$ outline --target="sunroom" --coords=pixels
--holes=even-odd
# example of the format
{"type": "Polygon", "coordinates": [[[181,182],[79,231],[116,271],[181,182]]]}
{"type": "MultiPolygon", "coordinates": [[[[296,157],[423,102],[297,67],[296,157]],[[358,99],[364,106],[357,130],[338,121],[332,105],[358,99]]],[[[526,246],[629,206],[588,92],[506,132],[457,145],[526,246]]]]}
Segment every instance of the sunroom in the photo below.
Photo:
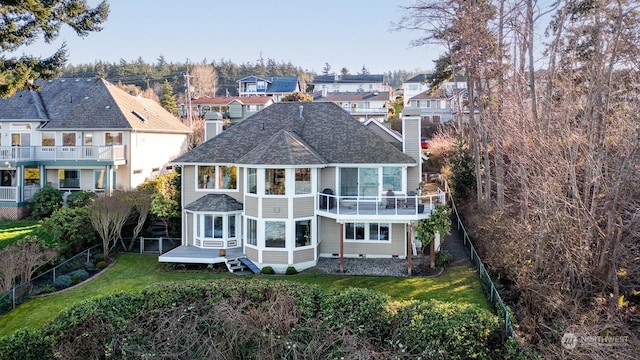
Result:
{"type": "Polygon", "coordinates": [[[225,194],[209,194],[187,205],[184,209],[188,216],[193,222],[194,235],[193,238],[193,246],[205,249],[228,249],[242,246],[240,228],[243,204],[231,197],[225,194]]]}

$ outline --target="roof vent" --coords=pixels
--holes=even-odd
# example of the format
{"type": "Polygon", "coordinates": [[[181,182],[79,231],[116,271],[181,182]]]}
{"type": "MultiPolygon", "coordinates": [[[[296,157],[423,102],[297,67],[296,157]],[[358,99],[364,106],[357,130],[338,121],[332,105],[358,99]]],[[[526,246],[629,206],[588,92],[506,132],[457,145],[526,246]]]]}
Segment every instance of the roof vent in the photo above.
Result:
{"type": "Polygon", "coordinates": [[[303,117],[303,105],[299,105],[299,116],[301,120],[303,117]]]}
{"type": "Polygon", "coordinates": [[[134,110],[131,112],[141,120],[144,122],[148,121],[147,120],[147,118],[143,115],[137,111],[134,110]]]}
{"type": "Polygon", "coordinates": [[[106,105],[105,108],[106,110],[107,108],[107,110],[111,108],[111,106],[110,105],[106,105]]]}
{"type": "Polygon", "coordinates": [[[84,99],[87,100],[89,99],[89,96],[85,96],[84,99]]]}

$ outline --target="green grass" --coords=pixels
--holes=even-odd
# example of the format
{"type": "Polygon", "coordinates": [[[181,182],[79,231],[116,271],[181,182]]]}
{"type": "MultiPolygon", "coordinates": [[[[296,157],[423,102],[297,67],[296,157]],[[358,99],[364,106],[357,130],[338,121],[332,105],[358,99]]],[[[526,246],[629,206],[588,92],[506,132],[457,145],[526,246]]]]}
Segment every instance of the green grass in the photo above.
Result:
{"type": "MultiPolygon", "coordinates": [[[[53,320],[57,314],[76,303],[96,297],[117,292],[135,292],[155,283],[191,280],[208,280],[229,277],[238,278],[231,273],[214,273],[206,271],[166,271],[164,264],[158,263],[156,256],[133,254],[120,254],[114,265],[102,274],[81,285],[60,293],[37,298],[20,305],[17,309],[0,317],[0,337],[11,333],[21,328],[38,328],[53,320]]],[[[262,279],[292,281],[310,284],[315,284],[328,289],[341,289],[351,287],[359,287],[379,291],[399,300],[417,299],[422,300],[433,299],[464,304],[475,304],[486,310],[492,309],[484,297],[478,277],[473,270],[465,267],[453,267],[446,270],[441,276],[433,278],[411,278],[364,276],[352,276],[305,273],[290,276],[270,275],[259,275],[262,279]]],[[[248,279],[254,276],[243,276],[248,279]]]]}
{"type": "Polygon", "coordinates": [[[4,220],[0,222],[0,249],[4,248],[14,243],[30,234],[38,234],[38,230],[40,227],[39,221],[33,220],[24,220],[10,221],[4,220]]]}

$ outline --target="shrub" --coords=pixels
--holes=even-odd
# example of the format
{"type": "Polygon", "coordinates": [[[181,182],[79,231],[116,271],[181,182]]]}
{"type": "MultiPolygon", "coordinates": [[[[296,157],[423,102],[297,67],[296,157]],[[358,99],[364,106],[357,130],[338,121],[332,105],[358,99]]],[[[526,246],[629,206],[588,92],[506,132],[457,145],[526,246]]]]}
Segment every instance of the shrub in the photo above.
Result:
{"type": "Polygon", "coordinates": [[[490,359],[497,344],[501,343],[500,336],[500,322],[496,316],[475,306],[454,304],[431,300],[426,302],[414,301],[399,304],[395,321],[399,325],[391,338],[392,342],[409,353],[427,358],[448,359],[490,359]]]}
{"type": "Polygon", "coordinates": [[[46,186],[37,192],[29,202],[29,206],[31,210],[31,216],[37,219],[42,219],[48,217],[56,210],[62,207],[63,201],[63,196],[61,191],[50,186],[46,186]]]}
{"type": "Polygon", "coordinates": [[[98,253],[93,256],[94,261],[97,263],[97,262],[105,260],[105,255],[102,253],[98,253]]]}
{"type": "Polygon", "coordinates": [[[69,208],[77,208],[84,207],[91,204],[97,197],[97,194],[90,190],[84,190],[80,191],[76,191],[72,192],[67,196],[66,203],[69,208]]]}
{"type": "Polygon", "coordinates": [[[89,278],[89,275],[87,271],[83,269],[79,269],[67,274],[72,277],[76,277],[83,281],[89,278]]]}
{"type": "Polygon", "coordinates": [[[324,296],[321,300],[320,307],[322,314],[323,325],[330,328],[335,327],[342,329],[348,329],[358,336],[363,336],[368,339],[380,341],[388,337],[391,322],[390,318],[385,310],[385,305],[389,300],[388,296],[381,293],[365,289],[353,288],[340,291],[335,291],[324,296]]]}
{"type": "Polygon", "coordinates": [[[89,272],[94,272],[98,270],[94,263],[90,261],[88,261],[84,263],[84,269],[89,272]]]}
{"type": "Polygon", "coordinates": [[[449,251],[445,250],[440,250],[442,251],[437,252],[435,256],[435,262],[436,266],[441,267],[442,267],[449,264],[453,258],[451,253],[449,251]]]}
{"type": "Polygon", "coordinates": [[[270,266],[266,266],[262,268],[262,273],[265,274],[275,274],[275,273],[274,269],[270,266]]]}
{"type": "Polygon", "coordinates": [[[298,271],[292,266],[288,266],[285,272],[286,275],[293,275],[298,273],[298,271]]]}
{"type": "Polygon", "coordinates": [[[53,283],[54,287],[58,290],[60,290],[68,287],[72,285],[73,283],[71,277],[68,275],[63,275],[56,277],[56,278],[53,283]]]}
{"type": "Polygon", "coordinates": [[[27,328],[23,328],[8,336],[0,338],[0,360],[19,359],[30,360],[49,359],[55,358],[48,344],[48,340],[43,336],[41,331],[27,328]]]}
{"type": "Polygon", "coordinates": [[[100,270],[101,270],[107,267],[107,265],[106,261],[102,260],[103,261],[98,261],[96,264],[96,268],[100,270]]]}
{"type": "Polygon", "coordinates": [[[44,220],[41,227],[43,232],[49,233],[52,239],[60,253],[66,255],[73,255],[92,245],[98,244],[98,236],[91,223],[88,212],[86,208],[74,208],[64,207],[54,211],[48,219],[44,220]]]}

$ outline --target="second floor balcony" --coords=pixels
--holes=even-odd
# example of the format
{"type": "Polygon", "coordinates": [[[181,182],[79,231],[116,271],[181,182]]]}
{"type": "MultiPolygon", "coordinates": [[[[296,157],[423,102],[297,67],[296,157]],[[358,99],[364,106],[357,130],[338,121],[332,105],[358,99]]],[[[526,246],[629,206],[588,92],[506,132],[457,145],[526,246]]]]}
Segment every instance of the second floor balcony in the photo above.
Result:
{"type": "Polygon", "coordinates": [[[125,160],[125,145],[110,145],[108,146],[4,146],[0,147],[0,161],[18,162],[27,161],[57,161],[61,160],[82,161],[98,161],[113,162],[125,160]]]}
{"type": "Polygon", "coordinates": [[[318,193],[318,214],[329,217],[349,221],[368,220],[409,221],[420,220],[429,217],[430,212],[434,209],[436,204],[446,204],[446,199],[445,194],[442,190],[438,189],[436,194],[422,195],[405,195],[401,194],[393,195],[367,196],[339,196],[328,193],[318,193]]]}

